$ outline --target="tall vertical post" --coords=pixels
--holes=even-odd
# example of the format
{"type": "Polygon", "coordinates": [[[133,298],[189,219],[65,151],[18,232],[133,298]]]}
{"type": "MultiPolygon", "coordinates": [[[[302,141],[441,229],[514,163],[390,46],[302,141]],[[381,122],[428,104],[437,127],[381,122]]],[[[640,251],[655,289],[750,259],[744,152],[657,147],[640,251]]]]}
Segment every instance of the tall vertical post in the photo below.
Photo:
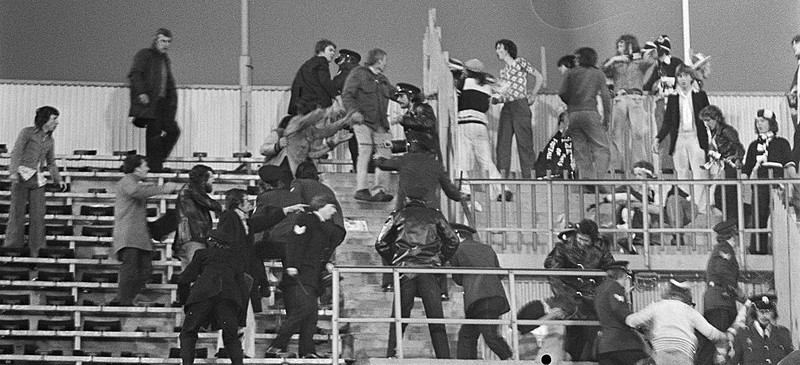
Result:
{"type": "Polygon", "coordinates": [[[682,15],[683,37],[684,59],[686,63],[691,62],[691,44],[690,33],[689,10],[689,0],[682,0],[682,15]]]}
{"type": "Polygon", "coordinates": [[[252,97],[251,78],[251,72],[252,68],[251,61],[249,54],[249,0],[241,0],[241,54],[239,60],[239,68],[240,104],[239,127],[239,151],[249,151],[249,140],[248,136],[249,132],[249,118],[251,114],[252,97]]]}

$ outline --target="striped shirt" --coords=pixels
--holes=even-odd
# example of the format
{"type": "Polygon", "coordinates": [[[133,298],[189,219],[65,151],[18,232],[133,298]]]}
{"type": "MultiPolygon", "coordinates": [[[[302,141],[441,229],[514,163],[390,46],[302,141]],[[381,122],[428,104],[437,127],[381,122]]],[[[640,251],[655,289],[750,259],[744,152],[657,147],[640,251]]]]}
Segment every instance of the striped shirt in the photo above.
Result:
{"type": "Polygon", "coordinates": [[[726,339],[726,335],[715,328],[696,310],[679,300],[665,299],[650,304],[645,308],[628,316],[625,321],[628,326],[635,327],[648,324],[651,334],[651,341],[654,351],[677,350],[693,358],[697,344],[697,338],[693,332],[696,330],[714,342],[726,339]]]}
{"type": "Polygon", "coordinates": [[[527,96],[527,74],[534,75],[536,71],[531,64],[527,62],[524,58],[516,58],[513,63],[507,65],[500,71],[499,82],[501,86],[500,93],[501,97],[499,102],[509,102],[526,98],[527,96]]]}

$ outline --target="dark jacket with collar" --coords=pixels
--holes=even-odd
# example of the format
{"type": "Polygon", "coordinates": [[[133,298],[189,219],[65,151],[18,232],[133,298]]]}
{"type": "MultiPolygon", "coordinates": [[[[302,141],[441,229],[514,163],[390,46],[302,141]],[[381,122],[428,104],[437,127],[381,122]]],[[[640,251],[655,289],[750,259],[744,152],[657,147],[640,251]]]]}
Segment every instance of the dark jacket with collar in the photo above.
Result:
{"type": "MultiPolygon", "coordinates": [[[[461,274],[453,274],[452,276],[455,283],[464,287],[464,309],[465,313],[470,313],[472,305],[481,300],[494,297],[501,298],[504,305],[501,307],[495,308],[498,315],[508,312],[510,309],[502,283],[502,275],[481,274],[477,275],[461,274]]],[[[491,246],[480,243],[470,239],[466,239],[459,243],[458,248],[450,261],[451,265],[455,267],[499,268],[500,266],[497,255],[491,246]]]]}
{"type": "Polygon", "coordinates": [[[369,67],[365,66],[359,66],[351,71],[344,85],[342,93],[342,101],[345,107],[348,112],[357,111],[363,115],[365,125],[369,126],[374,130],[379,127],[388,132],[390,127],[387,117],[388,103],[393,87],[385,75],[373,73],[369,67]]]}
{"type": "Polygon", "coordinates": [[[177,94],[175,82],[171,69],[171,65],[169,57],[166,53],[162,53],[153,47],[140,50],[135,56],[133,63],[128,75],[130,83],[130,105],[129,116],[140,118],[152,119],[156,118],[155,112],[157,104],[158,94],[158,87],[161,83],[161,66],[166,67],[165,98],[167,101],[169,109],[173,111],[177,109],[177,94]],[[139,94],[147,94],[149,98],[150,102],[145,105],[139,102],[139,94]]]}
{"type": "Polygon", "coordinates": [[[608,279],[599,285],[597,289],[594,303],[597,316],[601,326],[601,333],[598,338],[598,353],[604,353],[627,350],[640,350],[644,351],[645,347],[641,337],[633,329],[626,325],[625,321],[626,317],[632,313],[624,287],[614,280],[608,279]]]}
{"type": "Polygon", "coordinates": [[[332,99],[336,97],[338,93],[331,79],[328,60],[324,57],[320,56],[314,56],[303,64],[297,72],[292,84],[290,101],[288,114],[292,115],[299,114],[305,114],[318,108],[326,108],[332,105],[332,99]]]}
{"type": "Polygon", "coordinates": [[[772,326],[769,337],[765,338],[760,334],[756,328],[757,324],[753,322],[745,328],[738,331],[733,342],[734,356],[730,359],[729,364],[746,365],[776,364],[793,351],[792,339],[790,331],[786,327],[777,325],[772,326]]]}
{"type": "Polygon", "coordinates": [[[305,291],[312,295],[312,290],[316,293],[320,286],[320,276],[321,264],[320,255],[332,244],[331,239],[334,226],[330,220],[322,221],[315,212],[307,212],[298,215],[293,228],[294,235],[286,245],[286,253],[282,263],[284,268],[296,268],[299,275],[291,276],[284,272],[280,285],[282,287],[301,285],[305,291]]]}
{"type": "MultiPolygon", "coordinates": [[[[714,132],[707,130],[717,147],[717,150],[720,154],[722,159],[726,159],[736,164],[741,164],[745,152],[742,144],[739,139],[738,133],[736,129],[730,125],[725,123],[718,123],[714,132]]],[[[725,163],[725,178],[737,178],[735,167],[725,163]]]]}
{"type": "Polygon", "coordinates": [[[189,309],[191,305],[217,296],[230,300],[236,307],[240,324],[242,323],[246,314],[249,289],[244,276],[244,265],[237,253],[237,247],[222,248],[210,244],[209,248],[196,251],[191,262],[178,278],[178,285],[187,285],[194,282],[185,303],[185,310],[189,309]]]}
{"type": "Polygon", "coordinates": [[[418,138],[426,142],[426,148],[430,151],[434,152],[441,160],[440,146],[438,130],[438,124],[436,116],[432,107],[426,103],[415,103],[411,104],[407,112],[403,115],[400,123],[404,129],[405,135],[407,141],[418,138]]]}
{"type": "Polygon", "coordinates": [[[261,301],[263,292],[268,294],[264,296],[269,296],[269,283],[265,267],[263,261],[256,255],[252,231],[246,231],[243,223],[236,210],[227,210],[221,214],[217,228],[223,230],[232,234],[232,239],[240,246],[236,252],[244,268],[244,272],[251,276],[253,280],[249,296],[254,312],[258,313],[263,311],[261,301]]]}
{"type": "MultiPolygon", "coordinates": [[[[416,200],[411,200],[404,208],[390,214],[381,231],[375,245],[376,249],[384,260],[394,266],[411,266],[434,267],[440,266],[454,255],[459,244],[459,239],[441,212],[432,208],[425,207],[423,202],[416,200]]],[[[417,275],[413,273],[405,273],[404,277],[411,278],[417,275]]]]}
{"type": "MultiPolygon", "coordinates": [[[[679,102],[680,96],[676,94],[668,96],[667,100],[667,104],[664,116],[664,121],[656,137],[660,143],[668,134],[671,138],[670,141],[669,154],[672,155],[675,150],[675,145],[681,121],[681,114],[679,102]]],[[[699,117],[699,112],[705,107],[709,105],[707,94],[703,91],[692,91],[691,95],[694,114],[694,119],[695,129],[700,148],[707,152],[709,143],[705,125],[699,117]]]]}
{"type": "Polygon", "coordinates": [[[424,200],[429,207],[434,208],[439,208],[437,194],[440,186],[450,200],[460,201],[460,193],[458,189],[450,179],[440,162],[432,152],[411,152],[404,155],[389,159],[383,158],[375,158],[376,167],[386,171],[399,171],[399,189],[403,197],[409,191],[413,191],[417,187],[425,187],[427,192],[424,200]]]}
{"type": "Polygon", "coordinates": [[[704,295],[704,310],[707,311],[711,309],[725,308],[735,312],[739,275],[739,267],[735,252],[731,245],[726,242],[721,242],[714,245],[707,263],[706,278],[707,288],[704,295]]]}

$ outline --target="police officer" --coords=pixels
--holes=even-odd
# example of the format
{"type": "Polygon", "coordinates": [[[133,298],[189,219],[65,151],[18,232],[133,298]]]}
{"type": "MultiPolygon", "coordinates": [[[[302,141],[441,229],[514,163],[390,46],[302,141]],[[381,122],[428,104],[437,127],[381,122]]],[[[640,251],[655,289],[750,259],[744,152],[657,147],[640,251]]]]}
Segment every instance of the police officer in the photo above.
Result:
{"type": "Polygon", "coordinates": [[[750,298],[752,305],[750,312],[750,324],[738,331],[733,340],[733,350],[734,354],[728,363],[736,365],[776,364],[794,350],[792,344],[791,334],[788,328],[776,324],[777,315],[776,308],[776,296],[771,294],[759,294],[750,298]]]}
{"type": "MultiPolygon", "coordinates": [[[[738,230],[736,220],[727,220],[717,224],[713,228],[717,235],[717,243],[713,248],[707,264],[706,277],[707,288],[704,297],[704,316],[707,321],[720,331],[725,331],[734,321],[737,315],[736,300],[745,301],[742,292],[738,287],[739,275],[739,268],[735,249],[738,245],[738,230]]],[[[695,359],[698,365],[712,365],[716,352],[714,344],[704,337],[700,337],[695,359]]]]}
{"type": "MultiPolygon", "coordinates": [[[[361,55],[354,51],[347,49],[340,49],[338,57],[333,60],[338,66],[339,69],[337,73],[333,78],[333,83],[338,95],[341,94],[347,77],[352,69],[358,66],[361,60],[361,55]]],[[[355,172],[357,168],[356,163],[358,155],[358,143],[355,135],[348,140],[348,148],[350,152],[352,161],[353,172],[355,172]]],[[[371,162],[369,172],[374,172],[374,166],[371,162]]]]}
{"type": "Polygon", "coordinates": [[[645,346],[641,337],[636,331],[625,324],[625,318],[632,313],[628,296],[630,284],[630,273],[627,268],[628,261],[613,261],[604,268],[608,277],[596,290],[595,307],[602,331],[598,334],[598,364],[603,365],[632,365],[648,356],[644,350],[645,346]]]}
{"type": "Polygon", "coordinates": [[[407,111],[390,122],[399,123],[404,129],[406,140],[409,141],[420,135],[424,137],[427,144],[427,149],[433,152],[439,161],[442,160],[439,142],[438,129],[438,123],[433,108],[428,104],[424,102],[422,91],[417,87],[411,84],[405,83],[398,83],[393,93],[393,99],[400,104],[401,108],[407,111]]]}

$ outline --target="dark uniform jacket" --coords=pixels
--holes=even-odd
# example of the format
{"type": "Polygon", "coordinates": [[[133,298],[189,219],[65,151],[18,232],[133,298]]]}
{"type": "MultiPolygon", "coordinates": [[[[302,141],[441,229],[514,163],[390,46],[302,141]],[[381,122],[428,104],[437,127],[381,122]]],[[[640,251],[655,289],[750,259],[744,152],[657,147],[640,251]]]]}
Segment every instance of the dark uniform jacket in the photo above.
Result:
{"type": "MultiPolygon", "coordinates": [[[[680,96],[676,94],[668,96],[664,119],[663,123],[656,136],[657,139],[660,143],[667,135],[671,135],[669,150],[670,155],[674,154],[676,141],[681,122],[681,113],[679,104],[680,96]]],[[[708,148],[708,136],[704,122],[699,117],[699,112],[705,107],[709,105],[709,101],[707,95],[704,91],[692,91],[691,95],[694,114],[694,119],[695,129],[700,148],[707,152],[708,148]]]]}
{"type": "MultiPolygon", "coordinates": [[[[457,284],[464,286],[464,309],[465,313],[469,313],[473,304],[482,300],[490,298],[501,298],[503,305],[502,307],[495,308],[498,315],[508,312],[510,309],[502,283],[502,275],[490,275],[482,274],[478,275],[458,274],[452,274],[453,279],[457,284]]],[[[452,266],[457,267],[498,268],[500,267],[498,258],[495,252],[489,245],[485,245],[470,239],[466,239],[460,243],[456,252],[450,261],[452,266]]]]}
{"type": "Polygon", "coordinates": [[[706,275],[707,288],[704,297],[704,311],[720,308],[726,308],[736,312],[736,304],[737,292],[739,277],[739,265],[732,246],[726,242],[722,242],[716,244],[713,248],[707,264],[706,275]]]}
{"type": "Polygon", "coordinates": [[[297,72],[292,84],[288,114],[292,115],[301,114],[305,114],[318,108],[326,108],[332,105],[332,99],[337,96],[337,92],[331,79],[328,60],[324,57],[320,56],[314,56],[303,64],[297,72]]]}
{"type": "Polygon", "coordinates": [[[341,94],[343,90],[345,82],[350,72],[353,68],[359,66],[349,63],[339,65],[339,69],[338,73],[334,76],[332,81],[337,92],[337,94],[341,94]]]}
{"type": "Polygon", "coordinates": [[[237,256],[236,247],[221,248],[212,245],[208,248],[196,251],[191,262],[178,278],[178,285],[186,285],[193,282],[188,298],[185,302],[185,311],[193,304],[218,296],[227,299],[236,307],[240,324],[242,324],[246,315],[249,287],[245,281],[243,261],[237,256]]]}
{"type": "Polygon", "coordinates": [[[129,116],[140,118],[155,119],[156,117],[155,113],[158,99],[159,88],[162,83],[161,74],[161,67],[166,67],[165,74],[167,78],[164,84],[164,96],[171,111],[177,110],[177,93],[168,55],[160,52],[156,49],[152,47],[140,50],[135,56],[133,63],[128,75],[130,83],[130,103],[129,116]],[[139,103],[139,94],[147,94],[149,98],[150,102],[146,105],[139,103]]]}
{"type": "MultiPolygon", "coordinates": [[[[597,285],[604,279],[600,277],[554,277],[549,280],[554,297],[547,300],[551,307],[562,308],[572,318],[595,318],[593,299],[597,285]]],[[[615,260],[609,250],[597,242],[587,247],[582,247],[571,239],[557,243],[544,262],[544,268],[585,269],[600,269],[615,260]]]]}
{"type": "Polygon", "coordinates": [[[263,310],[261,302],[262,297],[262,293],[269,293],[269,283],[263,261],[256,255],[252,231],[246,232],[243,223],[238,214],[235,210],[227,210],[219,217],[218,229],[234,234],[232,238],[238,245],[237,254],[244,266],[244,272],[253,278],[249,297],[253,307],[253,311],[257,313],[263,310]]]}
{"type": "Polygon", "coordinates": [[[300,284],[311,295],[312,290],[316,293],[320,286],[320,277],[321,263],[320,256],[327,246],[332,245],[331,239],[334,226],[329,219],[323,222],[314,212],[307,212],[298,215],[297,219],[293,227],[294,237],[286,244],[286,254],[282,264],[284,268],[292,267],[298,269],[298,275],[294,277],[284,273],[280,284],[281,288],[300,284]]]}
{"type": "Polygon", "coordinates": [[[428,103],[413,103],[405,114],[404,114],[400,123],[404,129],[406,140],[408,141],[415,139],[426,141],[426,148],[430,151],[435,153],[441,160],[440,145],[438,131],[438,123],[433,109],[428,103]]]}
{"type": "Polygon", "coordinates": [[[595,308],[601,327],[601,333],[598,339],[598,353],[604,353],[627,350],[644,350],[644,344],[641,338],[633,329],[626,325],[625,318],[632,313],[624,287],[614,280],[609,279],[601,283],[596,290],[595,303],[595,308]]]}
{"type": "Polygon", "coordinates": [[[437,194],[439,186],[451,200],[460,201],[460,193],[458,189],[449,178],[440,161],[437,160],[434,154],[427,152],[413,152],[400,156],[390,158],[392,159],[380,158],[375,159],[376,166],[385,171],[399,171],[399,189],[405,197],[408,191],[412,191],[417,187],[425,187],[427,191],[425,198],[426,204],[430,207],[435,208],[439,208],[437,194]]]}
{"type": "MultiPolygon", "coordinates": [[[[440,211],[426,207],[418,200],[411,200],[403,209],[391,213],[383,226],[375,245],[376,249],[384,260],[394,266],[412,266],[435,267],[440,266],[454,255],[459,243],[458,237],[440,211]]],[[[405,273],[403,278],[412,278],[417,274],[411,273],[405,273]]]]}
{"type": "Polygon", "coordinates": [[[745,328],[738,331],[733,342],[733,347],[735,354],[728,363],[734,365],[753,365],[776,364],[782,359],[794,350],[792,343],[791,333],[786,327],[772,325],[770,331],[770,336],[765,339],[754,326],[758,326],[756,321],[745,328]]]}
{"type": "Polygon", "coordinates": [[[369,67],[365,66],[360,66],[353,69],[346,80],[342,92],[342,101],[345,107],[348,112],[357,111],[363,115],[365,125],[370,126],[374,131],[377,127],[381,127],[384,131],[388,131],[390,126],[387,117],[388,103],[393,86],[389,82],[385,75],[373,73],[369,67]]]}

